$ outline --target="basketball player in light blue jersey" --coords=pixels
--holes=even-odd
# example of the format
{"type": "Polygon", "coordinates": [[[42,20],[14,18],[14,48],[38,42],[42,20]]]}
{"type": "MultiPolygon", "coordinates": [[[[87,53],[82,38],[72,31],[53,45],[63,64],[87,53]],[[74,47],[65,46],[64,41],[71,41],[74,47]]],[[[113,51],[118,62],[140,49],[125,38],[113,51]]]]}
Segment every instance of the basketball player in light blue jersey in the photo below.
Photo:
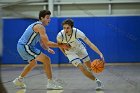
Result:
{"type": "Polygon", "coordinates": [[[37,61],[42,62],[44,67],[44,69],[48,79],[47,88],[50,89],[61,89],[64,87],[55,84],[55,83],[52,79],[51,62],[49,57],[43,53],[38,49],[34,46],[39,42],[40,42],[41,46],[46,50],[51,53],[54,54],[55,52],[51,49],[48,47],[58,47],[66,49],[69,47],[66,45],[60,45],[56,43],[49,41],[48,37],[46,33],[45,26],[49,24],[50,20],[50,18],[51,12],[46,10],[41,10],[39,14],[39,21],[33,23],[27,27],[27,28],[21,37],[18,42],[17,47],[18,52],[23,59],[24,60],[29,62],[29,63],[24,69],[18,78],[17,78],[12,82],[17,86],[24,88],[26,87],[25,82],[24,84],[23,79],[37,64],[36,60],[37,61]]]}
{"type": "Polygon", "coordinates": [[[92,80],[96,81],[97,85],[97,89],[102,89],[102,85],[100,80],[95,77],[92,73],[91,69],[91,65],[90,61],[91,62],[86,49],[83,43],[78,39],[81,39],[93,50],[98,54],[99,54],[99,55],[104,62],[104,58],[103,55],[99,50],[86,36],[83,32],[78,29],[73,27],[74,25],[74,24],[73,20],[69,19],[65,19],[67,20],[64,20],[62,24],[63,26],[63,30],[60,31],[57,36],[57,42],[59,43],[66,44],[67,44],[71,47],[68,49],[60,48],[65,55],[66,55],[70,62],[71,63],[76,67],[87,77],[92,80]],[[83,61],[84,65],[82,64],[81,60],[83,61]]]}

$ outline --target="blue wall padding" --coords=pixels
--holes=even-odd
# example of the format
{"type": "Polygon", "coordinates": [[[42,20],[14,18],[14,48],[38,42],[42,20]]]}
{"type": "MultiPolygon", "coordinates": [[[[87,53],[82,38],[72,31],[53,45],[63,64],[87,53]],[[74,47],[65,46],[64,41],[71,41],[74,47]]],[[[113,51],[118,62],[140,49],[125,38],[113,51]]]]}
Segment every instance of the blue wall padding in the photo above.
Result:
{"type": "MultiPolygon", "coordinates": [[[[75,27],[78,28],[85,33],[88,38],[101,50],[104,55],[106,62],[140,62],[140,16],[127,16],[123,17],[120,16],[116,17],[75,17],[71,18],[73,19],[75,23],[75,27]]],[[[30,19],[24,19],[21,18],[17,19],[3,19],[4,24],[3,29],[3,53],[2,60],[3,64],[19,64],[28,63],[23,61],[17,52],[16,47],[17,42],[20,37],[23,33],[27,26],[33,22],[37,21],[38,20],[30,19]]],[[[62,21],[66,19],[65,17],[63,18],[52,18],[50,24],[46,27],[48,36],[51,41],[56,42],[56,38],[57,34],[61,29],[62,31],[62,24],[61,26],[62,21]]],[[[66,64],[68,63],[68,59],[62,54],[58,48],[53,48],[56,53],[56,54],[53,55],[42,49],[38,43],[37,47],[38,47],[46,54],[50,57],[53,64],[62,64],[62,63],[66,64]]],[[[86,45],[91,60],[95,60],[93,59],[98,58],[100,57],[86,45]]]]}

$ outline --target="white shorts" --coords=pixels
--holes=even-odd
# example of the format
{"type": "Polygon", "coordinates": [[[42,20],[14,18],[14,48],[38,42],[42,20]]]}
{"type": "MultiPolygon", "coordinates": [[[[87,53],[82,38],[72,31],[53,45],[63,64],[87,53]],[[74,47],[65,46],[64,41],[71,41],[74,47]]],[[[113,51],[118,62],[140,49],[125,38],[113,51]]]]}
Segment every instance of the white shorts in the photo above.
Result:
{"type": "Polygon", "coordinates": [[[84,62],[90,61],[90,59],[87,52],[86,48],[84,46],[80,46],[80,47],[75,48],[68,50],[70,51],[65,51],[65,53],[66,53],[68,58],[70,62],[71,63],[75,66],[77,67],[81,62],[81,61],[84,62]]]}

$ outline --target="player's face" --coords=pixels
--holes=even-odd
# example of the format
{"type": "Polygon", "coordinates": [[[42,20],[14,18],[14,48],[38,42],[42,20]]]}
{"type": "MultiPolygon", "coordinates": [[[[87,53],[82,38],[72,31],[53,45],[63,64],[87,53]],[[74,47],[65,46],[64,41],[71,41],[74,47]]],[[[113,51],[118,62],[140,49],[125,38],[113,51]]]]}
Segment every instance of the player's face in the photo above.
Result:
{"type": "Polygon", "coordinates": [[[65,25],[64,23],[63,28],[66,34],[67,33],[71,33],[72,29],[72,27],[70,25],[66,24],[65,25]]]}
{"type": "Polygon", "coordinates": [[[50,20],[50,15],[46,15],[43,19],[43,21],[44,25],[48,25],[51,19],[50,20]]]}

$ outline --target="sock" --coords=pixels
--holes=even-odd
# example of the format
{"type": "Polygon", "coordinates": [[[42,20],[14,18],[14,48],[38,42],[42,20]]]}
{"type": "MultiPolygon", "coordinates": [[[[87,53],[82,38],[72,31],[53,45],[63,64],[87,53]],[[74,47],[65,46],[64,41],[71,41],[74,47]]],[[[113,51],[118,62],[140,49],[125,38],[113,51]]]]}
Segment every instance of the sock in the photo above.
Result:
{"type": "Polygon", "coordinates": [[[52,79],[48,79],[49,84],[51,81],[52,83],[52,79]]]}
{"type": "Polygon", "coordinates": [[[103,86],[102,85],[100,80],[96,78],[95,80],[98,86],[99,87],[103,86]]]}
{"type": "Polygon", "coordinates": [[[20,76],[17,78],[22,79],[24,78],[20,76]]]}

